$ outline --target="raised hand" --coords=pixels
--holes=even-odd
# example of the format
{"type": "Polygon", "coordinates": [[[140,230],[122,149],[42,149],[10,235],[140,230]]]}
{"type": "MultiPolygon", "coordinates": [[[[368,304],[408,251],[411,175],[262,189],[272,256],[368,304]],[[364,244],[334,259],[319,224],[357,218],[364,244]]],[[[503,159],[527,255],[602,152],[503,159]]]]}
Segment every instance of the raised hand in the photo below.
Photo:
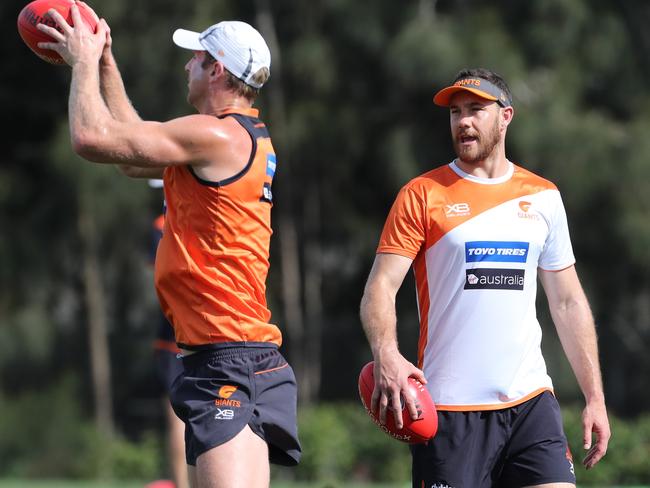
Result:
{"type": "Polygon", "coordinates": [[[93,33],[90,27],[83,20],[77,2],[73,2],[70,11],[72,22],[71,26],[55,8],[48,11],[48,15],[57,25],[59,29],[40,23],[36,28],[53,38],[55,42],[41,42],[37,46],[44,49],[50,49],[58,53],[68,65],[73,66],[79,62],[97,63],[103,52],[107,37],[105,22],[98,22],[96,32],[93,33]]]}

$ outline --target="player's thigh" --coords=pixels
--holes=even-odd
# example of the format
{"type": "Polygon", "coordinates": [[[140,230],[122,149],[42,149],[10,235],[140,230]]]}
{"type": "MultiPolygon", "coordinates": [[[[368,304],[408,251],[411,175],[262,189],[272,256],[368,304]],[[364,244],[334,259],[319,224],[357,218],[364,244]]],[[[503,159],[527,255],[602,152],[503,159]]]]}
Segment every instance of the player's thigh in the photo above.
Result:
{"type": "Polygon", "coordinates": [[[197,458],[196,468],[197,488],[269,488],[270,472],[268,457],[268,447],[265,441],[253,432],[247,425],[242,431],[229,441],[205,452],[197,458]]]}

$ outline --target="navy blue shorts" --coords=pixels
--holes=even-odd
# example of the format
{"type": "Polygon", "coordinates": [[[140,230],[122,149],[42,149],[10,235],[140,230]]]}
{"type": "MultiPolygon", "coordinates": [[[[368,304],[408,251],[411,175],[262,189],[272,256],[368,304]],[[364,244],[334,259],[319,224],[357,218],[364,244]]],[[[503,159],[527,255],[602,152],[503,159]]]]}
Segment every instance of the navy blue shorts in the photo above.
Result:
{"type": "Polygon", "coordinates": [[[171,393],[171,403],[176,413],[185,423],[186,458],[189,465],[195,465],[199,455],[234,438],[247,425],[269,445],[269,462],[289,466],[296,465],[300,460],[301,449],[297,434],[297,387],[293,371],[274,344],[245,344],[233,343],[210,350],[202,351],[183,357],[184,372],[174,384],[171,393]]]}
{"type": "Polygon", "coordinates": [[[432,487],[464,488],[517,487],[549,483],[575,483],[574,468],[563,427],[559,406],[553,394],[547,391],[521,404],[501,410],[464,412],[448,411],[439,411],[439,426],[437,434],[428,444],[411,446],[413,465],[412,471],[413,488],[432,487]]]}
{"type": "Polygon", "coordinates": [[[154,353],[155,369],[158,381],[166,394],[169,393],[174,382],[180,375],[183,371],[183,364],[177,353],[171,350],[161,348],[157,348],[154,353]]]}
{"type": "Polygon", "coordinates": [[[183,371],[183,364],[179,356],[180,350],[177,348],[174,337],[174,330],[163,314],[159,311],[159,324],[156,339],[154,342],[154,354],[155,370],[159,385],[165,394],[169,394],[172,385],[176,379],[183,371]]]}

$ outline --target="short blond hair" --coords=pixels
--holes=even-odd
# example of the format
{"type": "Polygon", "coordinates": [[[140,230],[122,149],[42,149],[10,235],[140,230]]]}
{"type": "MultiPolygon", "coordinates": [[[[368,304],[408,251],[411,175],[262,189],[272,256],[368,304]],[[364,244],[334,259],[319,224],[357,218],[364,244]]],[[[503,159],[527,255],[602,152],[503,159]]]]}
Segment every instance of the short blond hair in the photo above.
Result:
{"type": "MultiPolygon", "coordinates": [[[[237,95],[242,96],[252,102],[256,99],[260,89],[252,86],[246,83],[238,78],[226,69],[226,85],[230,90],[234,91],[237,95]]],[[[261,67],[252,77],[252,81],[258,84],[263,85],[268,79],[270,75],[269,69],[265,67],[261,67]]],[[[217,61],[209,52],[205,51],[205,57],[201,67],[205,69],[214,62],[217,61]]]]}

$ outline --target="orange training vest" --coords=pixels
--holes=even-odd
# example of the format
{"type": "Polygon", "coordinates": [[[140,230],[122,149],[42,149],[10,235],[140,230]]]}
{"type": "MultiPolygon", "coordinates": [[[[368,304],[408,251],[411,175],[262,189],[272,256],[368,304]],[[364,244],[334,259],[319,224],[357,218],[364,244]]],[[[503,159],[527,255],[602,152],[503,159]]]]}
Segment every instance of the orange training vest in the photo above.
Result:
{"type": "Polygon", "coordinates": [[[272,202],[271,186],[276,164],[275,154],[266,126],[257,117],[257,109],[229,110],[218,117],[233,116],[250,135],[253,143],[250,158],[244,169],[236,175],[218,182],[204,181],[193,172],[191,166],[169,166],[164,171],[164,187],[167,209],[163,234],[156,256],[155,283],[163,311],[175,329],[176,343],[185,348],[223,342],[269,342],[281,345],[281,331],[269,321],[271,314],[266,304],[265,284],[269,266],[270,222],[272,202]]]}

